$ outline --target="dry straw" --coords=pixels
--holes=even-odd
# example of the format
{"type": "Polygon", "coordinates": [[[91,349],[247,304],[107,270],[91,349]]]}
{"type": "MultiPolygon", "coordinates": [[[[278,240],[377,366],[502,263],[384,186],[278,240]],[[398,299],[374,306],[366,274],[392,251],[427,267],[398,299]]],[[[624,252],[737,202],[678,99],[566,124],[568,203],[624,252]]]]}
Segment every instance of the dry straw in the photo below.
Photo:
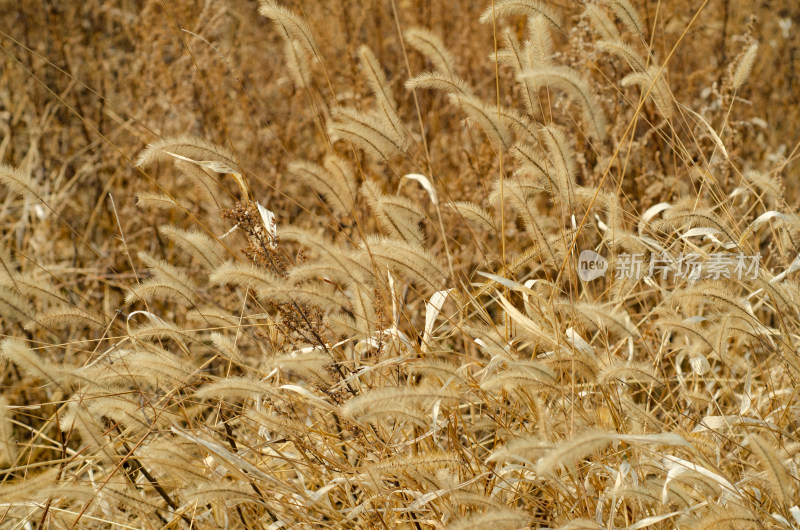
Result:
{"type": "Polygon", "coordinates": [[[0,393],[0,527],[19,528],[630,528],[793,528],[800,524],[797,424],[800,224],[791,207],[794,152],[771,147],[772,136],[789,146],[795,141],[757,117],[774,115],[755,87],[756,29],[680,1],[652,5],[620,0],[579,3],[528,0],[501,0],[459,10],[403,1],[368,10],[351,2],[280,5],[264,0],[257,7],[206,4],[195,23],[200,42],[183,42],[184,1],[133,14],[104,9],[91,28],[122,27],[108,48],[125,59],[107,70],[139,69],[133,86],[112,85],[136,104],[131,115],[71,75],[99,58],[93,32],[91,61],[79,53],[88,45],[29,23],[24,41],[41,43],[24,53],[2,46],[27,81],[5,76],[0,128],[11,130],[0,151],[13,165],[0,165],[0,393]],[[37,75],[51,42],[57,42],[70,68],[37,75]],[[192,89],[175,99],[146,91],[167,82],[192,89]],[[722,47],[719,64],[692,52],[711,42],[722,47]],[[757,256],[759,267],[737,276],[735,264],[757,256]],[[586,280],[587,254],[599,276],[586,280]],[[733,42],[742,46],[734,61],[726,58],[733,42]],[[691,264],[711,273],[688,275],[691,264]]]}

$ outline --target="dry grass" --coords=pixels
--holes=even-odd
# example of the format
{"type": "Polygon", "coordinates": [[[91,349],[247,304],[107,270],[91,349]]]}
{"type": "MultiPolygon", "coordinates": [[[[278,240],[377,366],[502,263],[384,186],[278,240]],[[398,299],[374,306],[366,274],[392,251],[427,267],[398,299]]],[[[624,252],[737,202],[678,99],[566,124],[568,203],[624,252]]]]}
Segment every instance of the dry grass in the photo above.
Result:
{"type": "Polygon", "coordinates": [[[796,391],[800,370],[800,219],[797,215],[798,90],[795,69],[800,11],[788,0],[756,8],[749,2],[512,1],[436,3],[406,0],[357,3],[130,1],[43,4],[3,1],[0,45],[0,325],[0,526],[4,528],[671,528],[797,528],[800,524],[800,409],[796,391]],[[606,276],[585,282],[577,276],[581,250],[599,252],[610,264],[606,276]],[[711,277],[694,279],[685,274],[689,256],[723,263],[711,277]],[[631,253],[641,255],[643,275],[618,279],[615,273],[631,253]],[[757,271],[736,274],[739,255],[761,257],[757,271]],[[665,265],[661,251],[685,261],[665,265]]]}

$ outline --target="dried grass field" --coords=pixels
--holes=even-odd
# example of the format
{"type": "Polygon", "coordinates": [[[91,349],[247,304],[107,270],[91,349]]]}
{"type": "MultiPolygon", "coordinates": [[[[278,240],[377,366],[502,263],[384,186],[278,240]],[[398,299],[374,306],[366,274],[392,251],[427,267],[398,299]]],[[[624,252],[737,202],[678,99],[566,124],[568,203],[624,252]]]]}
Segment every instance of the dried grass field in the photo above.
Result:
{"type": "Polygon", "coordinates": [[[672,529],[800,528],[800,35],[800,8],[794,0],[495,0],[431,2],[416,0],[94,0],[58,2],[0,1],[0,529],[142,528],[672,529]]]}

